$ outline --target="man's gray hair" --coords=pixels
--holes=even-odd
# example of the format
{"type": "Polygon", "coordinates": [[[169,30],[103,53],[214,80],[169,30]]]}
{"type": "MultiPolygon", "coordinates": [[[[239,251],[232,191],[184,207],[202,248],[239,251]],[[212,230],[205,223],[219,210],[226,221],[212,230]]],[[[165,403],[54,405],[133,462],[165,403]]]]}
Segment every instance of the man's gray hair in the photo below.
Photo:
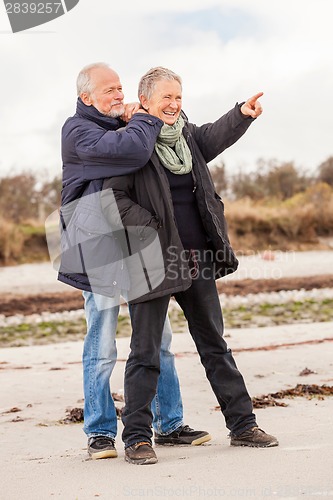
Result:
{"type": "Polygon", "coordinates": [[[109,65],[103,62],[97,62],[86,66],[82,69],[78,75],[76,83],[77,90],[77,94],[79,97],[82,93],[86,93],[89,95],[93,94],[94,89],[92,85],[91,78],[91,74],[92,70],[99,68],[112,69],[109,65]]]}
{"type": "Polygon", "coordinates": [[[181,77],[172,71],[166,68],[160,66],[156,67],[150,69],[140,80],[138,89],[138,93],[139,99],[141,95],[142,95],[149,99],[150,99],[154,91],[155,85],[158,81],[163,80],[174,80],[178,82],[182,87],[182,82],[181,77]]]}

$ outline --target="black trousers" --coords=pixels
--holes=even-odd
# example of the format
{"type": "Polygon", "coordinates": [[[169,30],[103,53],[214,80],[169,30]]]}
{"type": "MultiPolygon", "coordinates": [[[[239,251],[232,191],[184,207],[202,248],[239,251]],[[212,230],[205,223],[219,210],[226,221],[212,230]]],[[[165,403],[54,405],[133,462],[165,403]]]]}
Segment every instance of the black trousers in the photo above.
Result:
{"type": "MultiPolygon", "coordinates": [[[[200,273],[187,291],[175,294],[175,298],[183,310],[207,376],[225,419],[227,428],[234,434],[239,434],[256,424],[251,399],[247,391],[243,378],[236,365],[234,358],[223,337],[223,318],[215,281],[212,263],[200,264],[200,273]]],[[[150,405],[156,392],[159,372],[161,337],[170,298],[168,295],[147,302],[131,305],[132,334],[130,355],[126,364],[124,389],[125,393],[125,405],[122,415],[122,420],[124,424],[123,439],[126,447],[141,441],[152,442],[152,416],[150,405]]]]}

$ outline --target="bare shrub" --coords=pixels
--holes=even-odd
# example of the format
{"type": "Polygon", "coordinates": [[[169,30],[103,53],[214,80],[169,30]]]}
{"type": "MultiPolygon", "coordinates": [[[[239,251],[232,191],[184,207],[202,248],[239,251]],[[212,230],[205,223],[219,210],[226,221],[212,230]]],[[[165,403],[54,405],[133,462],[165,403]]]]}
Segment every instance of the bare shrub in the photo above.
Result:
{"type": "Polygon", "coordinates": [[[287,199],[295,195],[296,193],[304,191],[308,186],[312,184],[312,177],[308,176],[304,173],[298,171],[293,162],[286,162],[280,163],[275,160],[270,160],[267,162],[258,159],[256,171],[248,173],[239,172],[232,177],[231,186],[234,197],[237,199],[248,197],[254,200],[262,200],[268,198],[283,200],[287,199]]]}
{"type": "Polygon", "coordinates": [[[6,214],[6,219],[19,223],[29,220],[37,220],[43,223],[46,216],[58,207],[60,203],[61,179],[57,177],[50,181],[49,180],[43,181],[37,178],[35,174],[27,172],[17,175],[5,177],[0,180],[0,209],[1,213],[6,214]]]}
{"type": "Polygon", "coordinates": [[[36,177],[32,174],[22,173],[24,174],[17,175],[10,177],[5,177],[0,180],[0,208],[2,213],[6,214],[6,218],[17,223],[27,218],[37,218],[37,208],[35,192],[36,177]]]}
{"type": "Polygon", "coordinates": [[[318,180],[324,182],[333,187],[333,156],[332,156],[327,159],[327,160],[320,164],[318,168],[319,172],[318,176],[318,180]]]}
{"type": "Polygon", "coordinates": [[[212,167],[210,170],[215,187],[217,193],[222,196],[223,195],[227,192],[228,187],[228,183],[226,173],[226,168],[224,163],[220,162],[212,167]]]}
{"type": "Polygon", "coordinates": [[[0,217],[0,262],[4,265],[14,262],[20,259],[25,239],[25,236],[15,224],[0,217]]]}

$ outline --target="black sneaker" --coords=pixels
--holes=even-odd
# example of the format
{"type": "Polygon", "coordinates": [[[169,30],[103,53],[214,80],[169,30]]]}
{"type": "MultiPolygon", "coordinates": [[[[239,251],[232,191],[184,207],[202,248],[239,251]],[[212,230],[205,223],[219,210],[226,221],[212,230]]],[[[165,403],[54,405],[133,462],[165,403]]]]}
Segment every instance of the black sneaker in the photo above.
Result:
{"type": "Polygon", "coordinates": [[[117,457],[117,452],[115,446],[115,439],[105,436],[101,435],[99,436],[93,436],[88,439],[88,453],[92,459],[97,459],[112,458],[117,457]]]}
{"type": "Polygon", "coordinates": [[[125,461],[134,464],[140,465],[151,464],[155,464],[158,460],[156,455],[150,443],[148,442],[139,442],[130,446],[125,449],[125,461]]]}
{"type": "Polygon", "coordinates": [[[251,428],[236,436],[231,434],[230,437],[231,438],[230,445],[235,446],[261,447],[261,448],[278,446],[278,442],[277,438],[264,432],[263,430],[256,426],[251,428]]]}
{"type": "Polygon", "coordinates": [[[154,438],[155,444],[162,445],[199,445],[212,439],[209,433],[205,431],[197,431],[191,428],[187,425],[184,425],[167,435],[161,435],[157,433],[154,434],[154,438]]]}

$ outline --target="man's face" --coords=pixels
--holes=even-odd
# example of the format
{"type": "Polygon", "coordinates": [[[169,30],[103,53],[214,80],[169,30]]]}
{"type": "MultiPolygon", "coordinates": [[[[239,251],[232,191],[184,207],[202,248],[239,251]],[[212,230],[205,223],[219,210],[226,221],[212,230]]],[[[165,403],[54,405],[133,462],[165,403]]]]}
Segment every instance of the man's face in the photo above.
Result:
{"type": "Polygon", "coordinates": [[[119,78],[119,76],[112,70],[108,68],[96,68],[91,71],[91,83],[93,90],[91,94],[84,93],[80,96],[85,105],[93,105],[98,111],[104,115],[112,117],[120,117],[124,112],[124,106],[123,102],[124,96],[119,78]]]}
{"type": "Polygon", "coordinates": [[[141,95],[141,101],[143,106],[150,114],[154,115],[163,120],[165,124],[172,125],[175,123],[179,116],[182,106],[182,92],[181,85],[175,80],[160,80],[155,83],[155,87],[150,100],[141,95]]]}

